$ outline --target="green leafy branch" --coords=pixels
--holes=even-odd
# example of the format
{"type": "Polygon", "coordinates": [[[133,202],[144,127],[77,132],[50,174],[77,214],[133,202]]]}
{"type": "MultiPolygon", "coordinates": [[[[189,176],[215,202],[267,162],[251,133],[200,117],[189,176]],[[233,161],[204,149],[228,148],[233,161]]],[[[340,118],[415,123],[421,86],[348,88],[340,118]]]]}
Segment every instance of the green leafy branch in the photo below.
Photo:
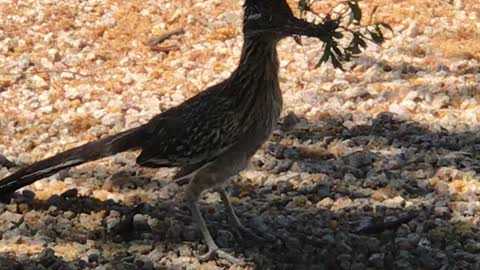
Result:
{"type": "MultiPolygon", "coordinates": [[[[323,53],[315,67],[317,68],[322,64],[330,61],[334,67],[343,70],[343,63],[348,62],[357,57],[366,49],[369,42],[380,45],[385,41],[385,32],[388,30],[393,32],[391,26],[385,23],[372,23],[373,17],[378,7],[375,7],[370,15],[369,21],[367,25],[361,25],[363,14],[359,4],[360,0],[348,0],[341,2],[331,10],[323,17],[312,9],[312,5],[319,0],[299,0],[298,5],[301,17],[305,17],[309,13],[313,14],[316,18],[320,18],[322,27],[329,33],[329,38],[324,39],[323,53]]],[[[296,42],[301,43],[297,37],[296,42]]]]}

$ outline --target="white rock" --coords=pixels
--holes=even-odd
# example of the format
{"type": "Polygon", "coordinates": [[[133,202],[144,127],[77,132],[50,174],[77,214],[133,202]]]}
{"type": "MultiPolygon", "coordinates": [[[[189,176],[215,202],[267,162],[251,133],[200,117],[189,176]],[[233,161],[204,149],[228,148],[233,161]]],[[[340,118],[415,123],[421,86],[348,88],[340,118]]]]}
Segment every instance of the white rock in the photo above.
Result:
{"type": "Polygon", "coordinates": [[[181,93],[180,92],[176,92],[171,95],[172,102],[173,101],[177,103],[180,103],[184,101],[185,100],[185,96],[181,93]]]}
{"type": "Polygon", "coordinates": [[[55,62],[60,60],[60,55],[57,49],[49,49],[47,53],[48,58],[51,62],[55,62]]]}
{"type": "Polygon", "coordinates": [[[133,83],[134,81],[133,76],[132,78],[131,74],[127,74],[122,80],[123,85],[124,84],[127,84],[128,85],[133,83]]]}
{"type": "Polygon", "coordinates": [[[53,106],[49,105],[45,106],[40,107],[39,111],[45,114],[49,114],[49,113],[53,112],[53,106]]]}
{"type": "Polygon", "coordinates": [[[412,101],[418,97],[418,92],[416,91],[409,91],[407,95],[405,96],[404,100],[407,100],[412,101]]]}
{"type": "Polygon", "coordinates": [[[416,107],[416,103],[414,101],[410,100],[404,100],[403,102],[402,100],[401,106],[412,111],[414,111],[416,107]]]}
{"type": "Polygon", "coordinates": [[[51,43],[53,39],[53,34],[54,33],[50,32],[44,36],[44,43],[47,45],[51,44],[51,43]]]}
{"type": "Polygon", "coordinates": [[[23,217],[21,214],[14,213],[9,211],[5,211],[0,217],[1,220],[4,221],[12,223],[19,223],[23,217]]]}
{"type": "Polygon", "coordinates": [[[66,71],[68,72],[62,72],[60,76],[61,78],[68,79],[73,79],[75,77],[73,73],[66,71]]]}
{"type": "Polygon", "coordinates": [[[405,203],[405,202],[404,198],[400,196],[396,196],[396,197],[389,199],[384,200],[383,203],[384,204],[388,207],[397,208],[403,207],[405,203]]]}
{"type": "Polygon", "coordinates": [[[4,53],[8,53],[6,52],[12,51],[18,46],[18,42],[16,39],[12,38],[6,38],[0,43],[1,49],[1,51],[4,53]]]}
{"type": "Polygon", "coordinates": [[[67,85],[64,87],[65,93],[65,98],[72,100],[79,98],[84,94],[79,88],[73,87],[67,85]]]}
{"type": "Polygon", "coordinates": [[[464,9],[464,5],[463,0],[455,0],[454,3],[456,9],[458,10],[462,10],[464,9]]]}
{"type": "Polygon", "coordinates": [[[417,25],[414,21],[413,23],[411,23],[409,27],[406,31],[406,35],[410,37],[414,37],[418,35],[419,34],[419,30],[417,25]]]}
{"type": "Polygon", "coordinates": [[[432,105],[432,107],[435,109],[439,109],[447,105],[450,101],[450,97],[445,94],[441,93],[437,95],[433,98],[432,105]]]}
{"type": "Polygon", "coordinates": [[[31,80],[32,86],[35,88],[44,88],[48,86],[48,84],[43,78],[38,75],[34,75],[31,80]]]}
{"type": "Polygon", "coordinates": [[[394,103],[389,106],[389,112],[390,112],[400,115],[406,115],[406,113],[407,113],[403,107],[398,104],[394,103]]]}
{"type": "Polygon", "coordinates": [[[17,65],[20,69],[24,70],[28,68],[29,66],[33,64],[33,63],[28,55],[24,54],[17,60],[17,65]]]}
{"type": "Polygon", "coordinates": [[[120,124],[123,120],[123,114],[118,112],[116,113],[109,113],[103,116],[101,120],[102,124],[108,126],[113,126],[117,124],[120,124]]]}
{"type": "Polygon", "coordinates": [[[325,208],[329,209],[333,204],[334,202],[331,198],[327,197],[323,199],[316,204],[316,207],[321,208],[325,208]]]}
{"type": "Polygon", "coordinates": [[[345,92],[345,97],[350,99],[358,97],[364,95],[368,93],[367,89],[363,87],[349,87],[345,92]]]}

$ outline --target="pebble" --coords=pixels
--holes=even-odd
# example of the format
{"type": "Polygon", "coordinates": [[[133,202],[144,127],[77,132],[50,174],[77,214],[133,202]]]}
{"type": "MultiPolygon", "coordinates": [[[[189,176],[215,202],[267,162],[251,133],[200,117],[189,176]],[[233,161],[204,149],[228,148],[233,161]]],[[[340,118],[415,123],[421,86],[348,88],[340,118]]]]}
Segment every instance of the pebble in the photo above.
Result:
{"type": "Polygon", "coordinates": [[[334,202],[331,198],[327,197],[323,199],[316,204],[316,206],[320,208],[324,208],[329,209],[334,203],[334,202]]]}
{"type": "Polygon", "coordinates": [[[376,254],[372,254],[368,259],[368,260],[372,265],[378,269],[384,269],[384,264],[385,254],[381,253],[374,253],[376,254]]]}
{"type": "Polygon", "coordinates": [[[60,60],[60,55],[58,50],[56,49],[50,49],[47,51],[48,59],[52,62],[56,62],[60,60]]]}
{"type": "Polygon", "coordinates": [[[405,206],[405,200],[404,198],[400,196],[396,196],[396,197],[389,199],[384,200],[383,203],[385,205],[388,207],[395,208],[400,208],[405,206]]]}
{"type": "Polygon", "coordinates": [[[23,216],[24,215],[15,213],[8,211],[4,211],[0,216],[0,220],[3,220],[7,222],[17,224],[21,221],[23,220],[23,216]]]}
{"type": "Polygon", "coordinates": [[[31,59],[28,55],[24,54],[22,54],[19,58],[17,62],[17,67],[21,69],[21,70],[25,70],[30,67],[33,63],[31,59]]]}
{"type": "Polygon", "coordinates": [[[150,228],[149,224],[148,224],[144,215],[140,214],[135,214],[133,217],[133,224],[135,229],[138,230],[149,230],[150,228]]]}

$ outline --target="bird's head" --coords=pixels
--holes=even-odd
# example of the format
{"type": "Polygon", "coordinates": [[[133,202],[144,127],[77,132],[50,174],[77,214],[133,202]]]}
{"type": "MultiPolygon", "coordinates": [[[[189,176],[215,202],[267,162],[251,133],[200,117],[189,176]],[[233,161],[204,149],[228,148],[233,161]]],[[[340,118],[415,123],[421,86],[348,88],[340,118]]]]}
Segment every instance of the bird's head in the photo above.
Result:
{"type": "Polygon", "coordinates": [[[326,33],[321,26],[310,23],[295,17],[291,9],[286,0],[245,0],[244,5],[244,14],[243,29],[244,35],[248,37],[260,35],[270,37],[281,38],[294,35],[303,35],[320,38],[325,36],[326,33]]]}

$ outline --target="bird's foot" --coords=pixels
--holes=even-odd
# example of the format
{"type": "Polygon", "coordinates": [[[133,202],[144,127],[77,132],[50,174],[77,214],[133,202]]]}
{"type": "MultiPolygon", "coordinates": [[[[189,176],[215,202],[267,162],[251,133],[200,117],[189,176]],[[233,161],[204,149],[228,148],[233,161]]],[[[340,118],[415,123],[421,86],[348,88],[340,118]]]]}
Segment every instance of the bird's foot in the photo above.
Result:
{"type": "Polygon", "coordinates": [[[212,247],[209,247],[209,248],[208,252],[202,255],[198,254],[195,254],[195,257],[201,262],[203,262],[218,258],[224,259],[233,264],[241,265],[242,266],[247,264],[244,260],[237,258],[234,256],[222,250],[216,246],[212,247]]]}

